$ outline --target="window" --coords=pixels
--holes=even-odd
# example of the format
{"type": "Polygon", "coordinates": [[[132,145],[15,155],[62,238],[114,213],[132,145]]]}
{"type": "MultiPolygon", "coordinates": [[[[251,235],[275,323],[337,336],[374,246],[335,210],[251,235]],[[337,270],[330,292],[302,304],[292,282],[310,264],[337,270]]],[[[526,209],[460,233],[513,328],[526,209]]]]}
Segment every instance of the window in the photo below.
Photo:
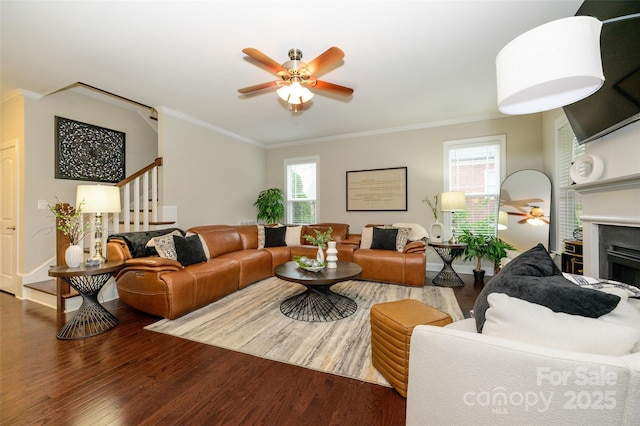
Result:
{"type": "Polygon", "coordinates": [[[585,144],[579,144],[571,127],[567,120],[563,118],[556,123],[556,156],[557,160],[556,179],[557,209],[557,250],[562,251],[562,242],[567,239],[574,240],[573,233],[576,228],[581,228],[582,224],[579,218],[582,210],[582,203],[580,194],[572,189],[566,189],[573,183],[570,176],[570,168],[576,157],[585,154],[585,144]]]}
{"type": "Polygon", "coordinates": [[[285,191],[286,197],[286,222],[292,224],[308,224],[317,222],[317,195],[318,157],[305,158],[285,160],[286,178],[286,187],[285,191]]]}
{"type": "Polygon", "coordinates": [[[499,204],[500,184],[505,176],[505,167],[504,163],[506,139],[505,135],[491,136],[445,142],[444,146],[445,166],[445,180],[444,191],[460,191],[466,194],[466,211],[455,212],[455,216],[449,215],[448,226],[456,228],[458,234],[463,230],[468,230],[476,234],[487,235],[496,235],[497,215],[499,204]],[[454,217],[455,225],[450,221],[454,217]]]}

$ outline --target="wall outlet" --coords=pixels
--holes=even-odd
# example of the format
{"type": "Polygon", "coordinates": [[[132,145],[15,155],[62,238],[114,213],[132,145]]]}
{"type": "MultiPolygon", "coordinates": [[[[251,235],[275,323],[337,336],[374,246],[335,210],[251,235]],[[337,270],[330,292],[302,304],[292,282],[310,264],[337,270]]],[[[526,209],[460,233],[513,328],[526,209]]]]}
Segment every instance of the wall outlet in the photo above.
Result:
{"type": "Polygon", "coordinates": [[[40,209],[46,209],[48,208],[46,200],[38,200],[38,203],[37,208],[40,209]]]}

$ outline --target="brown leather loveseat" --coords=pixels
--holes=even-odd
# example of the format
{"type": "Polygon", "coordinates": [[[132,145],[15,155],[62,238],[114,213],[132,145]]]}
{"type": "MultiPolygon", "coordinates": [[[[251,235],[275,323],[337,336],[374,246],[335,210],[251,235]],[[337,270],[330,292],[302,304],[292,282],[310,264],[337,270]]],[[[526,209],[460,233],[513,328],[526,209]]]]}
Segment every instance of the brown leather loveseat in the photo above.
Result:
{"type": "Polygon", "coordinates": [[[363,272],[362,279],[417,286],[423,286],[426,263],[423,244],[408,244],[406,254],[388,250],[361,250],[365,254],[359,255],[360,235],[349,235],[349,225],[334,223],[303,225],[300,230],[300,237],[287,245],[261,247],[257,225],[230,226],[226,225],[197,226],[188,230],[186,235],[197,234],[206,253],[202,261],[184,266],[179,261],[150,254],[146,243],[155,236],[165,235],[173,230],[124,233],[110,236],[107,246],[108,260],[125,260],[126,266],[115,276],[120,299],[128,305],[150,314],[170,319],[174,319],[261,280],[273,276],[275,267],[298,256],[316,257],[317,247],[312,245],[303,236],[307,234],[314,235],[316,230],[323,232],[332,227],[332,240],[337,242],[339,260],[362,262],[363,272]]]}

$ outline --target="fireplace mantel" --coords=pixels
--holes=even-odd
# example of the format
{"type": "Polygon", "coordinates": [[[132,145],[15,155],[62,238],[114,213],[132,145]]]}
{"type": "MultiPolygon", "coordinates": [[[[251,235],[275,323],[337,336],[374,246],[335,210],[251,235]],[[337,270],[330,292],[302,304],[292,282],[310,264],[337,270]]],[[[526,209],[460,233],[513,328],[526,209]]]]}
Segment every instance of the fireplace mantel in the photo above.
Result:
{"type": "Polygon", "coordinates": [[[582,194],[607,191],[624,189],[629,188],[640,187],[640,173],[633,174],[586,183],[573,185],[565,187],[564,189],[572,189],[582,194]]]}

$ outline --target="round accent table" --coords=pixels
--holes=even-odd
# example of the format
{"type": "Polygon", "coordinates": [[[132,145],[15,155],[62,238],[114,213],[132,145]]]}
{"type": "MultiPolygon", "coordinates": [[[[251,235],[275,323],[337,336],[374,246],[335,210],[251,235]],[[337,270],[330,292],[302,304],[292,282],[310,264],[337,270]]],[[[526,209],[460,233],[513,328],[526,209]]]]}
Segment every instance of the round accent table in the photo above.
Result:
{"type": "Polygon", "coordinates": [[[49,276],[62,278],[83,297],[81,306],[74,316],[57,334],[58,339],[66,340],[86,338],[100,334],[112,329],[119,324],[118,319],[101,305],[97,298],[99,292],[114,274],[124,267],[124,262],[108,262],[95,266],[87,266],[81,265],[77,267],[57,266],[51,268],[48,272],[49,276]]]}
{"type": "Polygon", "coordinates": [[[454,258],[454,254],[456,250],[462,250],[468,245],[464,243],[459,243],[451,244],[447,242],[435,243],[437,242],[429,242],[428,245],[433,247],[443,261],[444,264],[442,269],[432,281],[433,284],[437,286],[450,287],[464,287],[464,282],[454,270],[451,264],[454,258]]]}
{"type": "Polygon", "coordinates": [[[357,308],[356,302],[349,298],[334,292],[329,288],[334,284],[356,278],[361,274],[362,268],[353,262],[337,261],[337,268],[326,268],[317,272],[306,271],[298,266],[296,262],[291,261],[277,266],[274,272],[277,277],[284,280],[301,284],[305,286],[306,290],[283,301],[280,307],[281,312],[286,316],[297,320],[311,322],[322,322],[333,321],[345,318],[356,312],[357,308]]]}

